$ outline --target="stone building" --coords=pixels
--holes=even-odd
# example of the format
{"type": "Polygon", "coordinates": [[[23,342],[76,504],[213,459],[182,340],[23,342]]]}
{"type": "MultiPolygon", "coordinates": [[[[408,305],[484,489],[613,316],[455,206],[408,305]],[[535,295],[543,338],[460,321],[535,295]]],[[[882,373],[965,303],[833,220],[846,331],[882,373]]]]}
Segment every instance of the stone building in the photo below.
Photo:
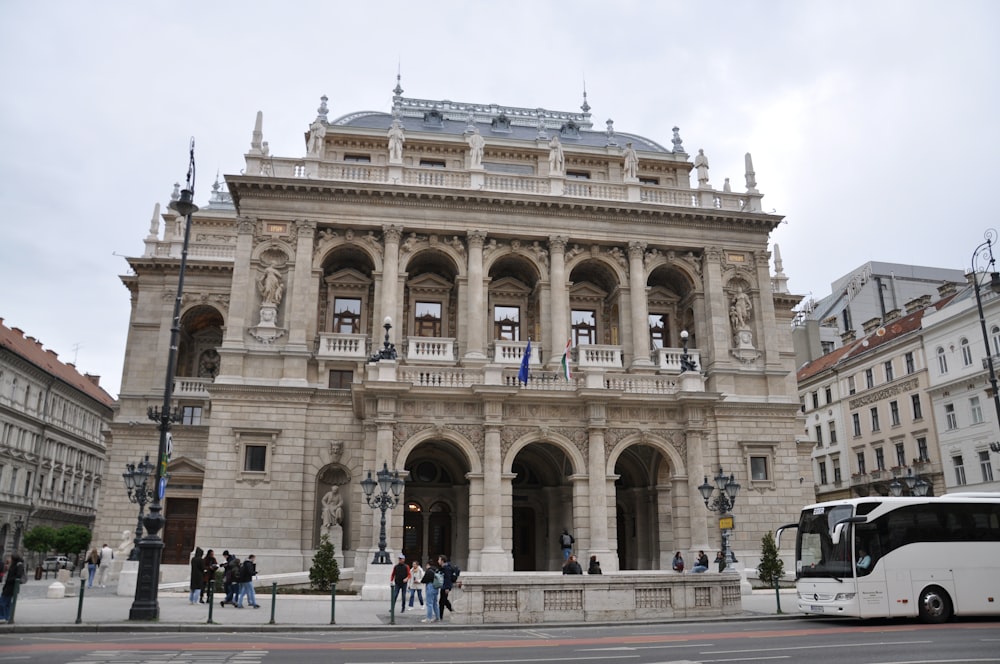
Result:
{"type": "MultiPolygon", "coordinates": [[[[359,587],[371,561],[378,544],[380,513],[366,504],[360,481],[386,464],[406,481],[398,506],[386,513],[388,549],[421,560],[443,552],[468,571],[558,570],[562,561],[557,536],[568,527],[581,557],[597,555],[605,569],[668,569],[674,551],[717,550],[721,535],[697,488],[721,467],[741,484],[733,541],[741,562],[752,564],[763,533],[793,518],[811,495],[809,451],[795,440],[801,430],[790,335],[792,308],[798,301],[769,270],[768,239],[782,217],[763,212],[749,153],[743,193],[712,186],[704,153],[692,160],[674,127],[669,148],[641,136],[594,128],[586,100],[580,113],[405,98],[397,84],[391,112],[356,112],[330,120],[326,96],[294,157],[272,155],[258,114],[244,168],[194,216],[183,303],[175,396],[182,422],[175,426],[167,492],[164,564],[184,564],[194,545],[254,554],[268,572],[306,570],[322,534],[328,534],[359,587]],[[695,370],[683,372],[684,337],[695,370]]],[[[156,209],[143,255],[128,259],[132,272],[123,278],[133,305],[111,464],[114,468],[156,449],[155,424],[130,426],[161,400],[184,220],[156,209]]],[[[123,495],[105,494],[98,526],[110,538],[136,517],[123,495]]]]}
{"type": "Polygon", "coordinates": [[[16,327],[8,328],[0,317],[0,553],[20,548],[24,533],[40,524],[58,529],[66,524],[92,527],[102,491],[105,456],[105,435],[112,418],[114,399],[99,386],[99,376],[79,373],[72,363],[64,363],[53,350],[42,347],[42,342],[16,327]]]}

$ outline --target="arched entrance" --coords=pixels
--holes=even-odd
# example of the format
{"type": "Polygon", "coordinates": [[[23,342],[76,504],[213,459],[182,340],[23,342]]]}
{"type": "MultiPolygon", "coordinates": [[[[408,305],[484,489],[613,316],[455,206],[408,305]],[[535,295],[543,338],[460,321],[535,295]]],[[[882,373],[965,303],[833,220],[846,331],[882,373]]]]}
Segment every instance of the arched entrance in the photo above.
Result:
{"type": "Polygon", "coordinates": [[[410,475],[405,486],[403,526],[403,552],[409,560],[419,560],[423,563],[442,554],[464,566],[468,559],[468,504],[469,486],[465,476],[468,470],[464,465],[464,455],[449,441],[431,440],[420,444],[413,450],[404,466],[410,475]]]}
{"type": "Polygon", "coordinates": [[[672,548],[674,544],[672,511],[670,505],[670,463],[659,450],[652,446],[639,443],[627,447],[618,458],[615,465],[616,483],[616,515],[619,568],[623,570],[660,569],[661,553],[672,548]]]}
{"type": "Polygon", "coordinates": [[[555,571],[562,567],[562,555],[557,538],[564,528],[573,533],[573,489],[568,477],[573,473],[570,459],[558,446],[548,443],[534,443],[519,451],[512,464],[512,472],[516,475],[512,482],[513,562],[515,571],[555,571]]]}

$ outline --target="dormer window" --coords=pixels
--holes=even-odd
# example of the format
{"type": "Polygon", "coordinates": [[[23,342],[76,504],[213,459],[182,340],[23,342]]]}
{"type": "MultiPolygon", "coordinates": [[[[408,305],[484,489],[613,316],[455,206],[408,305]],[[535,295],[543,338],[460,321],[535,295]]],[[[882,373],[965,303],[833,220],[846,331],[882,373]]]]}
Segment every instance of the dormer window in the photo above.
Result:
{"type": "Polygon", "coordinates": [[[443,115],[438,109],[433,109],[425,113],[423,119],[423,125],[430,127],[435,127],[439,128],[443,126],[443,115]]]}
{"type": "Polygon", "coordinates": [[[562,125],[560,129],[560,134],[563,138],[578,139],[580,136],[579,129],[579,125],[572,120],[562,125]]]}
{"type": "Polygon", "coordinates": [[[511,133],[511,120],[503,113],[492,120],[491,122],[492,132],[511,133]]]}

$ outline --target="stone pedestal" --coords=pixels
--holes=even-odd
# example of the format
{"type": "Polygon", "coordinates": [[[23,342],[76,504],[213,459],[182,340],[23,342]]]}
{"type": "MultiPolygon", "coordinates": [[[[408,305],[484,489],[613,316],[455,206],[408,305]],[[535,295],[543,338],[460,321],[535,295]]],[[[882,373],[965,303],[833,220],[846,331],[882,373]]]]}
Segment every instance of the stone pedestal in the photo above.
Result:
{"type": "MultiPolygon", "coordinates": [[[[116,594],[120,596],[134,597],[137,584],[138,568],[138,561],[129,561],[127,560],[122,562],[118,577],[118,581],[116,594]]],[[[117,565],[117,561],[113,565],[117,565]]]]}
{"type": "Polygon", "coordinates": [[[361,599],[385,601],[387,605],[391,599],[391,586],[392,564],[374,564],[370,562],[374,555],[374,550],[368,550],[367,555],[369,560],[366,567],[364,583],[361,589],[361,599]]]}
{"type": "Polygon", "coordinates": [[[48,586],[46,597],[50,599],[63,599],[66,595],[66,586],[57,580],[48,586]]]}

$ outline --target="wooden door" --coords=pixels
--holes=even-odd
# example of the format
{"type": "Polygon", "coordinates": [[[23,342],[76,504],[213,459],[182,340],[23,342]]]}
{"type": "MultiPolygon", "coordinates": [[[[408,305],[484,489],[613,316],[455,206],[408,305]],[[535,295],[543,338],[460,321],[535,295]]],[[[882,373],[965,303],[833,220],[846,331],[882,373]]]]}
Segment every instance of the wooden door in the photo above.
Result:
{"type": "Polygon", "coordinates": [[[164,548],[162,556],[162,564],[186,564],[190,562],[191,555],[195,547],[195,538],[199,500],[195,498],[167,498],[165,502],[164,515],[166,522],[163,534],[164,548]]]}

